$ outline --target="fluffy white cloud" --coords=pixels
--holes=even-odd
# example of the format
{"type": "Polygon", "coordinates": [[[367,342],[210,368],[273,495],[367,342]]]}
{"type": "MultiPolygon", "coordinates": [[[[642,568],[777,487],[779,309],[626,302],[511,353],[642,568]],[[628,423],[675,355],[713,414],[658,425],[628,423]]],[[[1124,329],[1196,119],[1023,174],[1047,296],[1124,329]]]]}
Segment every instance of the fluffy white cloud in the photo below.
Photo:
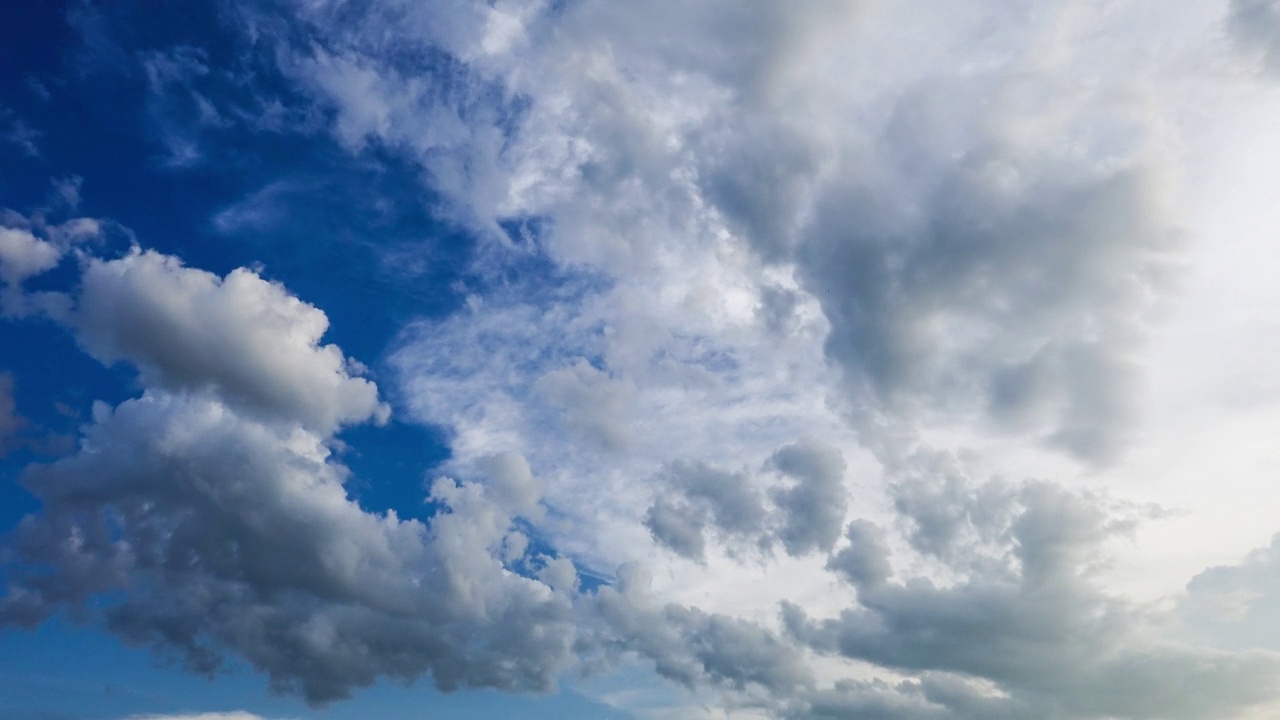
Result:
{"type": "Polygon", "coordinates": [[[289,294],[281,285],[264,280],[251,270],[240,268],[221,278],[201,270],[185,267],[178,259],[150,251],[135,250],[124,257],[107,261],[91,259],[85,269],[72,323],[86,350],[105,363],[127,360],[140,368],[148,385],[173,391],[210,392],[255,413],[303,425],[325,436],[342,425],[373,419],[385,422],[390,408],[379,402],[376,385],[360,376],[359,365],[347,360],[336,345],[318,345],[329,324],[325,313],[289,294]]]}
{"type": "Polygon", "coordinates": [[[323,704],[386,676],[410,680],[429,674],[439,687],[482,686],[524,691],[548,691],[572,659],[570,648],[577,633],[569,591],[574,587],[573,565],[544,561],[546,583],[519,575],[504,564],[524,561],[515,513],[538,515],[538,492],[523,458],[509,454],[490,459],[493,490],[440,477],[423,497],[441,508],[429,524],[363,511],[343,487],[350,472],[331,455],[338,424],[385,418],[374,384],[349,374],[355,363],[334,346],[316,346],[328,322],[322,312],[244,269],[222,278],[183,266],[174,258],[136,250],[119,260],[88,260],[71,323],[83,343],[102,360],[128,359],[140,369],[144,394],[113,407],[98,403],[73,456],[25,470],[21,481],[43,504],[40,512],[24,519],[11,541],[16,565],[0,608],[0,620],[29,625],[65,608],[95,619],[130,641],[177,653],[193,671],[213,673],[228,651],[244,658],[267,675],[273,687],[323,704]],[[99,604],[92,599],[105,594],[115,599],[99,604]]]}

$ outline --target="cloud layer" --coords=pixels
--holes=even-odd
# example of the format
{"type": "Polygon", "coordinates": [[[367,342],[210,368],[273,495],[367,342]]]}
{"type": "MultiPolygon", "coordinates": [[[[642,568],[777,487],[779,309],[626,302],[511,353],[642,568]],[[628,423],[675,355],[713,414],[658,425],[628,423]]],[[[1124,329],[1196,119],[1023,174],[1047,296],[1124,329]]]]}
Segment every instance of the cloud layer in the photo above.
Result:
{"type": "MultiPolygon", "coordinates": [[[[325,704],[385,678],[532,693],[638,662],[690,694],[680,717],[730,710],[748,717],[1010,718],[1260,718],[1280,703],[1280,643],[1265,632],[1276,597],[1276,548],[1200,573],[1174,602],[1146,605],[1107,586],[1108,559],[1166,511],[1110,494],[1090,477],[1120,461],[1141,429],[1144,350],[1185,261],[1186,90],[1190,82],[1228,82],[1243,54],[1269,59],[1265,3],[1207,2],[1176,18],[1164,5],[1049,2],[1009,7],[969,0],[930,10],[895,2],[492,2],[230,3],[225,15],[306,102],[304,137],[321,127],[340,151],[373,163],[392,156],[419,169],[439,217],[477,244],[453,314],[424,313],[401,328],[385,361],[400,416],[441,430],[451,454],[430,476],[360,479],[421,487],[428,520],[364,510],[351,496],[344,429],[387,423],[392,409],[361,363],[324,339],[328,315],[250,268],[219,276],[140,247],[110,259],[77,245],[98,226],[11,221],[0,233],[3,315],[58,323],[97,361],[137,371],[137,396],[95,408],[74,455],[26,469],[21,482],[43,505],[16,530],[0,619],[29,626],[67,610],[208,674],[229,654],[246,659],[280,689],[325,704]],[[74,256],[75,288],[30,293],[26,285],[74,256]]],[[[209,72],[202,52],[147,55],[152,90],[209,72]]],[[[18,420],[0,383],[0,447],[18,420]]],[[[194,89],[209,123],[233,121],[194,89]]],[[[222,212],[211,221],[223,230],[245,220],[222,212]]],[[[181,160],[181,133],[168,133],[173,163],[181,160]]]]}

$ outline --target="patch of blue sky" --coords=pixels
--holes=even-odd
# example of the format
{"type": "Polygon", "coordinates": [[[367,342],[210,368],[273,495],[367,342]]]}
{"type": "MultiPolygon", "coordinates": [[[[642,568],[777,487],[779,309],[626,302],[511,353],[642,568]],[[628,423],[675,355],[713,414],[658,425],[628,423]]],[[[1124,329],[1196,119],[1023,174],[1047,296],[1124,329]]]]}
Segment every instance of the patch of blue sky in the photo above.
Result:
{"type": "Polygon", "coordinates": [[[35,718],[58,718],[62,720],[115,720],[136,715],[243,710],[268,718],[289,718],[299,720],[420,720],[471,720],[477,718],[562,718],[566,720],[625,720],[633,716],[566,688],[553,696],[515,695],[484,691],[468,691],[446,694],[433,689],[428,678],[409,686],[383,682],[362,691],[357,699],[321,708],[308,707],[297,697],[274,695],[268,688],[265,680],[241,660],[230,658],[213,678],[191,674],[174,663],[159,661],[144,648],[122,646],[116,639],[56,617],[34,630],[0,633],[0,720],[31,720],[35,718]]]}

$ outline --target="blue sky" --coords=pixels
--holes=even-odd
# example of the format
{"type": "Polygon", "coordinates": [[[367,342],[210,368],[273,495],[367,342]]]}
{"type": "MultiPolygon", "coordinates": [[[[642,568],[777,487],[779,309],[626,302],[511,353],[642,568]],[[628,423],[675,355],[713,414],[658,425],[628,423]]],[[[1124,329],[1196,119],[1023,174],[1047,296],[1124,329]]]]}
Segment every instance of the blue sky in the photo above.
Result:
{"type": "Polygon", "coordinates": [[[1280,9],[1272,0],[958,2],[936,7],[892,0],[763,2],[217,0],[38,1],[0,7],[0,718],[275,720],[286,718],[1267,718],[1280,709],[1280,564],[1273,483],[1280,416],[1274,256],[1280,9]]]}

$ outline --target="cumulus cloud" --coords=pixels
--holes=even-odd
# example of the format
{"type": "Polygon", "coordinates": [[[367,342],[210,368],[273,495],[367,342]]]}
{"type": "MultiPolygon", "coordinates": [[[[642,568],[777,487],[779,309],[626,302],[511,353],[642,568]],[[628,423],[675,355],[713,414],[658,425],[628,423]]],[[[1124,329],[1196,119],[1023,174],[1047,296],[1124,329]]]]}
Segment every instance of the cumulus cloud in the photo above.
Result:
{"type": "Polygon", "coordinates": [[[705,542],[703,536],[704,528],[710,526],[725,534],[767,547],[769,543],[766,524],[767,514],[763,501],[752,480],[743,472],[726,472],[703,463],[675,462],[663,470],[662,477],[665,488],[646,514],[645,523],[656,540],[679,554],[696,559],[703,558],[705,542]]]}
{"type": "Polygon", "coordinates": [[[331,456],[337,425],[385,417],[374,385],[347,372],[356,365],[334,346],[315,346],[326,325],[325,314],[245,269],[220,279],[155,253],[135,251],[117,261],[90,260],[85,268],[73,326],[87,347],[103,360],[127,359],[140,369],[144,394],[113,407],[98,403],[73,456],[27,469],[20,480],[43,503],[40,513],[25,518],[10,541],[15,560],[0,619],[29,626],[62,609],[95,619],[127,640],[179,656],[194,672],[214,673],[230,651],[266,673],[273,687],[324,704],[387,676],[410,681],[427,674],[443,689],[474,685],[526,691],[548,690],[569,662],[574,633],[569,599],[551,588],[573,587],[570,569],[549,565],[546,584],[514,573],[504,565],[500,549],[516,544],[515,512],[536,514],[537,494],[527,466],[517,456],[498,456],[489,465],[493,490],[440,477],[425,497],[441,508],[429,524],[363,511],[343,488],[350,472],[331,456]],[[100,604],[90,601],[104,594],[116,599],[100,604]]]}
{"type": "Polygon", "coordinates": [[[63,252],[52,243],[36,237],[28,229],[11,227],[0,227],[0,281],[4,282],[0,293],[0,310],[6,316],[20,316],[29,312],[27,296],[23,292],[22,285],[25,280],[48,271],[57,265],[61,259],[63,252]]]}
{"type": "Polygon", "coordinates": [[[178,259],[150,251],[136,250],[121,258],[107,261],[92,259],[84,272],[73,321],[79,339],[93,356],[106,363],[127,360],[140,368],[147,384],[173,391],[209,391],[248,410],[301,424],[324,435],[345,424],[388,419],[389,407],[379,401],[375,384],[359,376],[359,365],[347,360],[337,346],[318,344],[329,325],[324,313],[246,268],[236,269],[223,278],[183,265],[178,259]]]}

